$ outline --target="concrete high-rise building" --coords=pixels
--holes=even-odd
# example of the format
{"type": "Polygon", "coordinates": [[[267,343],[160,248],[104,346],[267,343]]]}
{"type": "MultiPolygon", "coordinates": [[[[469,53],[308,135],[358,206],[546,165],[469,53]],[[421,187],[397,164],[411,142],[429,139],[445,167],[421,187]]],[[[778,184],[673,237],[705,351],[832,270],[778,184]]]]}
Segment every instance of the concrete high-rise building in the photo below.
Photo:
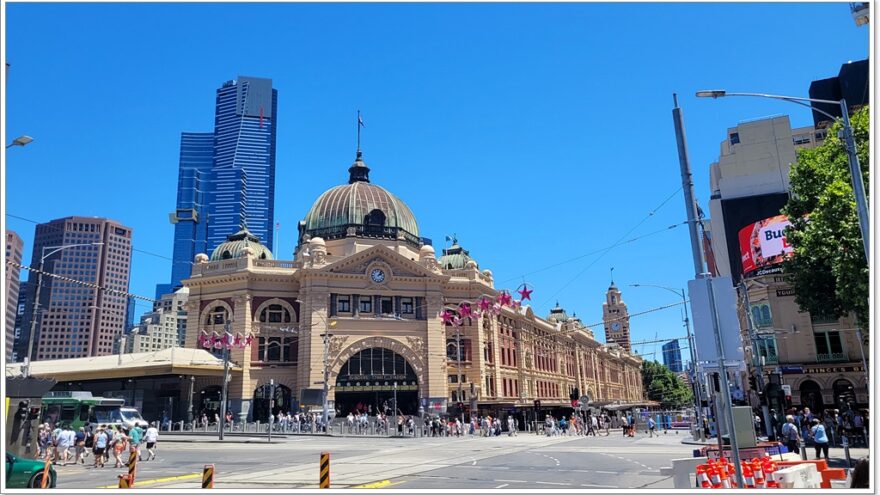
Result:
{"type": "Polygon", "coordinates": [[[867,353],[866,343],[857,338],[855,318],[851,315],[838,318],[823,318],[802,310],[795,301],[795,292],[783,270],[781,261],[792,252],[784,238],[788,220],[780,214],[790,195],[789,172],[797,158],[796,150],[822,145],[827,129],[808,127],[791,129],[788,116],[780,116],[741,123],[727,130],[718,161],[710,166],[712,248],[714,252],[718,276],[732,276],[735,285],[744,280],[749,299],[749,307],[745,303],[745,293],[740,285],[738,305],[743,346],[750,373],[763,373],[765,386],[760,397],[755,390],[748,391],[751,404],[756,407],[764,397],[776,411],[787,409],[789,405],[820,411],[829,408],[867,407],[868,392],[861,352],[867,353]],[[749,325],[755,334],[749,335],[749,325]]]}
{"type": "MultiPolygon", "coordinates": [[[[43,265],[44,272],[99,286],[101,290],[75,282],[44,275],[39,292],[40,309],[36,319],[32,360],[58,359],[106,355],[112,352],[115,339],[122,335],[125,327],[130,268],[132,244],[132,229],[118,222],[104,218],[71,216],[36,225],[31,266],[36,269],[45,250],[47,255],[60,246],[78,245],[57,251],[46,258],[43,265]]],[[[26,288],[27,296],[23,325],[22,349],[27,349],[34,309],[38,276],[32,273],[29,277],[26,288]]]]}
{"type": "Polygon", "coordinates": [[[681,353],[678,340],[676,339],[663,344],[662,348],[663,360],[665,366],[675,373],[679,373],[683,371],[681,353]]]}
{"type": "Polygon", "coordinates": [[[170,285],[160,284],[157,288],[157,297],[174,290],[190,275],[196,253],[210,252],[244,225],[266,245],[273,245],[276,138],[277,132],[277,90],[273,89],[271,79],[240,76],[237,80],[227,82],[217,90],[214,133],[182,133],[181,138],[177,203],[175,212],[171,214],[171,221],[175,226],[172,273],[170,285]]]}
{"type": "Polygon", "coordinates": [[[174,346],[183,347],[185,342],[187,313],[186,304],[189,292],[189,288],[183,287],[173,293],[162,296],[161,300],[155,303],[153,311],[142,316],[139,324],[126,336],[125,352],[134,353],[155,351],[174,346]]]}
{"type": "Polygon", "coordinates": [[[623,300],[620,292],[613,281],[612,282],[606,294],[606,301],[603,305],[603,319],[607,345],[613,343],[618,345],[628,352],[631,352],[631,346],[629,320],[627,307],[623,300]]]}
{"type": "MultiPolygon", "coordinates": [[[[13,354],[14,331],[18,305],[18,301],[20,285],[20,268],[15,265],[6,264],[5,284],[6,298],[5,317],[6,321],[5,334],[5,353],[7,361],[11,361],[13,354]]],[[[6,240],[5,259],[20,265],[22,259],[23,245],[22,239],[13,231],[6,230],[6,240]]]]}

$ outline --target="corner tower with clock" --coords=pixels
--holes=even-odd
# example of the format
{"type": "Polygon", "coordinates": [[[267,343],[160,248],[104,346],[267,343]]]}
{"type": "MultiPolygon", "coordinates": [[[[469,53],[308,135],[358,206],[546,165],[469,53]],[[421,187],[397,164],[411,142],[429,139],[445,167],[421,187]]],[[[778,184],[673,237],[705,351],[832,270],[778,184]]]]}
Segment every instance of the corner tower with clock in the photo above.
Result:
{"type": "Polygon", "coordinates": [[[626,352],[631,353],[631,346],[629,322],[629,317],[627,307],[621,297],[621,293],[612,280],[612,282],[606,294],[606,301],[603,305],[603,318],[606,341],[607,344],[615,343],[625,350],[626,352]]]}

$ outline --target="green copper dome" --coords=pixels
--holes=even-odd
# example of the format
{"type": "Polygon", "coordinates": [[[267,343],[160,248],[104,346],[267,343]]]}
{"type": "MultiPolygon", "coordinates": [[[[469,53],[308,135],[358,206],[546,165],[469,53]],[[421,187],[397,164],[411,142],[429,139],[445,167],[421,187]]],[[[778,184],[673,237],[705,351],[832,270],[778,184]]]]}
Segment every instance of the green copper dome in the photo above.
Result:
{"type": "Polygon", "coordinates": [[[244,249],[248,247],[253,251],[255,258],[272,260],[273,256],[270,250],[261,244],[259,238],[248,231],[247,227],[243,227],[240,231],[227,237],[227,241],[221,244],[212,252],[211,261],[215,261],[240,258],[244,257],[244,249]]]}
{"type": "Polygon", "coordinates": [[[558,300],[555,308],[551,309],[548,319],[556,319],[557,322],[563,323],[568,322],[569,318],[564,309],[559,305],[558,300]]]}
{"type": "Polygon", "coordinates": [[[369,169],[362,160],[359,152],[356,160],[349,170],[350,174],[349,183],[331,188],[325,192],[317,199],[300,225],[300,243],[304,234],[314,237],[320,237],[326,240],[350,236],[397,239],[401,238],[416,245],[420,244],[418,224],[410,208],[401,200],[381,187],[370,183],[368,175],[369,169]]]}
{"type": "Polygon", "coordinates": [[[442,269],[463,269],[472,258],[469,256],[469,252],[458,245],[457,240],[453,239],[453,245],[449,248],[443,250],[443,255],[439,258],[438,263],[442,269]]]}

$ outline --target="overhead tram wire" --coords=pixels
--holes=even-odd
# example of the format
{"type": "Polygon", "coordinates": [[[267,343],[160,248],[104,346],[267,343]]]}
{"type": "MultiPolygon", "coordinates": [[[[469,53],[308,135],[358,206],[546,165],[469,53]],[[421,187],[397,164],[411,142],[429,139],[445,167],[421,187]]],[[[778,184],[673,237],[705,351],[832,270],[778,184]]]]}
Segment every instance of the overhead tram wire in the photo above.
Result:
{"type": "Polygon", "coordinates": [[[670,201],[683,189],[680,185],[676,190],[665,199],[656,207],[624,234],[613,244],[607,248],[595,259],[588,265],[580,271],[552,295],[546,299],[539,307],[543,307],[549,302],[559,295],[563,290],[569,286],[613,248],[621,244],[623,240],[639,227],[670,201]]]}
{"type": "MultiPolygon", "coordinates": [[[[54,228],[56,230],[63,231],[63,229],[59,227],[42,222],[27,218],[7,212],[6,216],[18,219],[24,221],[39,225],[43,225],[50,228],[54,228]]],[[[137,249],[132,246],[131,251],[136,252],[163,259],[171,261],[175,261],[172,258],[159,254],[144,250],[137,249]]]]}
{"type": "Polygon", "coordinates": [[[100,285],[75,279],[49,272],[39,270],[39,269],[17,263],[11,260],[6,260],[6,264],[14,266],[20,269],[28,270],[29,271],[68,282],[74,283],[110,293],[123,296],[130,298],[137,299],[153,303],[158,302],[157,300],[147,297],[101,286],[100,285]]]}

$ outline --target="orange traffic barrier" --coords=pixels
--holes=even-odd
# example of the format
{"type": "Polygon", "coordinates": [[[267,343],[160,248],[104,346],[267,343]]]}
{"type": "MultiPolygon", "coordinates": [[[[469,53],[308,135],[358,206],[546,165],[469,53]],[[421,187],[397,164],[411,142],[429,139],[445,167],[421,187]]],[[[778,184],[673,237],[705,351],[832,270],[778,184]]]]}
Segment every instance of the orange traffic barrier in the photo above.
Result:
{"type": "Polygon", "coordinates": [[[49,457],[49,453],[50,449],[47,446],[45,457],[45,463],[41,481],[41,488],[46,489],[48,485],[50,476],[49,474],[49,470],[51,463],[49,457]]]}
{"type": "Polygon", "coordinates": [[[845,480],[847,476],[846,469],[844,468],[828,468],[820,473],[822,477],[822,481],[820,486],[823,488],[831,488],[831,480],[845,480]]]}
{"type": "Polygon", "coordinates": [[[136,447],[130,451],[128,463],[128,473],[130,486],[133,486],[135,482],[137,463],[139,458],[138,453],[136,447]]]}
{"type": "Polygon", "coordinates": [[[710,480],[707,473],[707,466],[703,465],[699,465],[696,467],[697,481],[702,488],[710,488],[711,486],[710,480]]]}
{"type": "Polygon", "coordinates": [[[128,474],[124,474],[126,475],[120,475],[119,478],[119,483],[118,488],[131,488],[131,482],[130,478],[128,474]]]}

